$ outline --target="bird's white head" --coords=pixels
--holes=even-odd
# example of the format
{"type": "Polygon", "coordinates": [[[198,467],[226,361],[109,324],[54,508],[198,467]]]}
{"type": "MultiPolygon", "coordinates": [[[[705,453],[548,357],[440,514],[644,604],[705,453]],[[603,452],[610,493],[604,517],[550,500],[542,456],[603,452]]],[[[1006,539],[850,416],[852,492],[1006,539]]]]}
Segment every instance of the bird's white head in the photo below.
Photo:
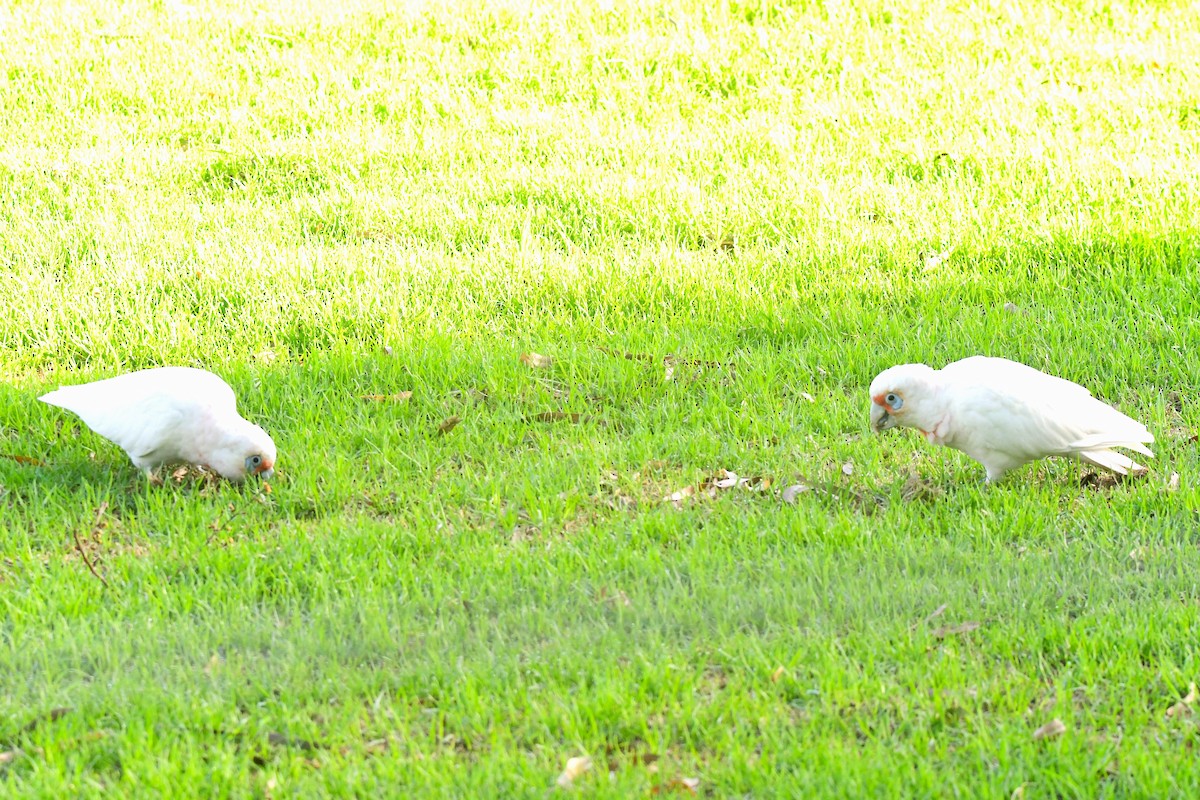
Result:
{"type": "Polygon", "coordinates": [[[879,432],[898,426],[912,427],[927,430],[934,426],[927,423],[928,410],[927,400],[937,389],[937,376],[935,370],[923,364],[905,364],[891,367],[877,375],[870,385],[869,393],[871,398],[870,417],[872,429],[879,432]]]}
{"type": "Polygon", "coordinates": [[[208,454],[207,465],[230,481],[241,482],[250,474],[266,479],[272,478],[277,454],[276,447],[271,437],[259,426],[239,418],[238,424],[227,429],[219,444],[208,454]]]}

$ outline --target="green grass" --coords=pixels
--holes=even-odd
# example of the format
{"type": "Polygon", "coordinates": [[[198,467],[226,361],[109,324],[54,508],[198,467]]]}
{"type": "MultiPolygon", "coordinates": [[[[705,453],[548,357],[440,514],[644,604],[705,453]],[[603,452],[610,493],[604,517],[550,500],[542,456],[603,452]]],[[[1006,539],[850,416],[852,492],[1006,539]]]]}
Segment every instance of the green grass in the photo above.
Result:
{"type": "Polygon", "coordinates": [[[18,796],[546,796],[570,756],[594,759],[576,793],[618,798],[689,793],[676,780],[696,777],[701,796],[1167,797],[1198,793],[1197,715],[1166,715],[1200,675],[1200,493],[1196,488],[1200,400],[1200,24],[1190,4],[709,2],[298,4],[277,12],[246,3],[11,3],[0,12],[0,448],[0,602],[0,794],[18,796]],[[911,435],[868,433],[866,385],[881,368],[911,360],[939,365],[975,353],[1007,356],[1080,382],[1149,425],[1160,441],[1149,477],[1107,489],[1082,488],[1080,464],[1042,461],[985,490],[981,466],[911,435]],[[120,451],[35,398],[50,387],[159,364],[205,365],[235,385],[244,414],[272,432],[281,453],[272,493],[189,482],[150,488],[120,451]],[[723,469],[773,480],[769,488],[664,503],[662,499],[723,469]],[[800,476],[832,486],[785,505],[780,491],[800,476]],[[1035,741],[1034,730],[1057,717],[1066,733],[1035,741]],[[584,415],[580,422],[537,420],[547,411],[584,415]],[[527,351],[552,357],[547,369],[520,362],[527,351]],[[361,399],[408,390],[406,403],[361,399]],[[106,585],[78,557],[77,536],[106,585]]]}

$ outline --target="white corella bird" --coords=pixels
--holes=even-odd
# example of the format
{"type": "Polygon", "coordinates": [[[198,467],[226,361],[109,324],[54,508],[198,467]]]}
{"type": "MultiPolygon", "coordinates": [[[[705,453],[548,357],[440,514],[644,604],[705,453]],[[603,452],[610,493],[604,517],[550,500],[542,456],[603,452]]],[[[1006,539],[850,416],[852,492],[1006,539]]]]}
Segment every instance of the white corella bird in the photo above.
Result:
{"type": "Polygon", "coordinates": [[[230,481],[240,482],[253,473],[270,479],[276,459],[276,447],[270,436],[260,427],[242,418],[237,410],[235,393],[223,379],[206,370],[182,367],[165,367],[138,371],[95,382],[62,387],[38,398],[43,402],[69,410],[81,418],[89,428],[123,448],[136,466],[152,477],[154,469],[164,465],[187,464],[211,469],[230,481]]]}
{"type": "Polygon", "coordinates": [[[999,480],[1006,472],[1032,461],[1051,456],[1071,457],[1121,475],[1142,472],[1146,469],[1113,448],[1121,447],[1152,457],[1153,453],[1145,446],[1155,440],[1145,426],[1095,398],[1085,387],[1003,358],[977,356],[954,362],[937,371],[923,364],[898,365],[885,370],[870,385],[872,429],[879,432],[898,426],[918,429],[928,442],[957,449],[985,466],[988,484],[999,480]]]}

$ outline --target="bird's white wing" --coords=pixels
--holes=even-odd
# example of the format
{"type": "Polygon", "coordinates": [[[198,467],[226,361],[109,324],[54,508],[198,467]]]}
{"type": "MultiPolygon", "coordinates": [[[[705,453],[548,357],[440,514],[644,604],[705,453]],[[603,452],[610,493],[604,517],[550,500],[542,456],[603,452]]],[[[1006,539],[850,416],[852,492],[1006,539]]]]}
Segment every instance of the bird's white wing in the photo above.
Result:
{"type": "Polygon", "coordinates": [[[987,447],[1000,451],[1033,455],[1070,454],[1083,450],[1122,446],[1150,454],[1141,443],[1154,441],[1144,425],[1097,399],[1083,386],[1039,371],[1025,365],[999,358],[973,357],[949,365],[941,371],[955,402],[957,416],[964,422],[971,438],[987,440],[987,447]]]}
{"type": "Polygon", "coordinates": [[[236,415],[236,399],[230,387],[216,375],[198,369],[170,367],[135,372],[87,384],[66,386],[42,396],[41,401],[69,410],[79,416],[90,429],[120,446],[140,466],[174,458],[187,457],[188,435],[180,436],[182,431],[214,416],[236,415]]]}
{"type": "Polygon", "coordinates": [[[956,436],[955,446],[971,454],[992,452],[1008,454],[1022,461],[1069,451],[1072,443],[1085,434],[1065,415],[1054,413],[1045,404],[1032,402],[1023,393],[1007,391],[1005,386],[986,383],[962,383],[947,386],[946,391],[952,399],[952,414],[956,436]]]}
{"type": "Polygon", "coordinates": [[[181,402],[190,401],[209,408],[219,414],[236,412],[236,397],[231,387],[220,377],[205,370],[187,367],[164,367],[131,373],[110,380],[128,382],[121,390],[137,394],[161,394],[172,397],[181,402]]]}
{"type": "Polygon", "coordinates": [[[196,405],[208,407],[218,414],[236,413],[236,398],[231,387],[218,376],[205,370],[183,367],[164,367],[139,371],[85,384],[64,386],[41,397],[45,402],[68,409],[84,418],[90,410],[105,410],[125,407],[133,408],[156,397],[169,399],[184,405],[196,405]]]}
{"type": "Polygon", "coordinates": [[[1027,394],[1042,400],[1068,400],[1077,396],[1091,397],[1091,392],[1086,387],[1065,379],[1045,373],[1021,363],[998,357],[974,356],[947,365],[939,371],[943,379],[963,383],[975,383],[1002,387],[1015,394],[1027,394]]]}

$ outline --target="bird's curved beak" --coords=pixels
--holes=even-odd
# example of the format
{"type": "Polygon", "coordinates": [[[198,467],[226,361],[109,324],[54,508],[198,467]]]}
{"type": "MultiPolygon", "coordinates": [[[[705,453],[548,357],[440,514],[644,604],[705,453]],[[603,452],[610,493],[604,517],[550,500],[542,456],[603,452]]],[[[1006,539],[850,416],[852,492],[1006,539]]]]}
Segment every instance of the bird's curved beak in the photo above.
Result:
{"type": "Polygon", "coordinates": [[[259,473],[259,477],[264,480],[268,480],[272,478],[274,473],[272,468],[267,468],[259,473]]]}
{"type": "Polygon", "coordinates": [[[882,432],[897,425],[895,418],[890,415],[885,407],[878,403],[872,402],[870,410],[870,416],[871,428],[876,432],[882,432]]]}

